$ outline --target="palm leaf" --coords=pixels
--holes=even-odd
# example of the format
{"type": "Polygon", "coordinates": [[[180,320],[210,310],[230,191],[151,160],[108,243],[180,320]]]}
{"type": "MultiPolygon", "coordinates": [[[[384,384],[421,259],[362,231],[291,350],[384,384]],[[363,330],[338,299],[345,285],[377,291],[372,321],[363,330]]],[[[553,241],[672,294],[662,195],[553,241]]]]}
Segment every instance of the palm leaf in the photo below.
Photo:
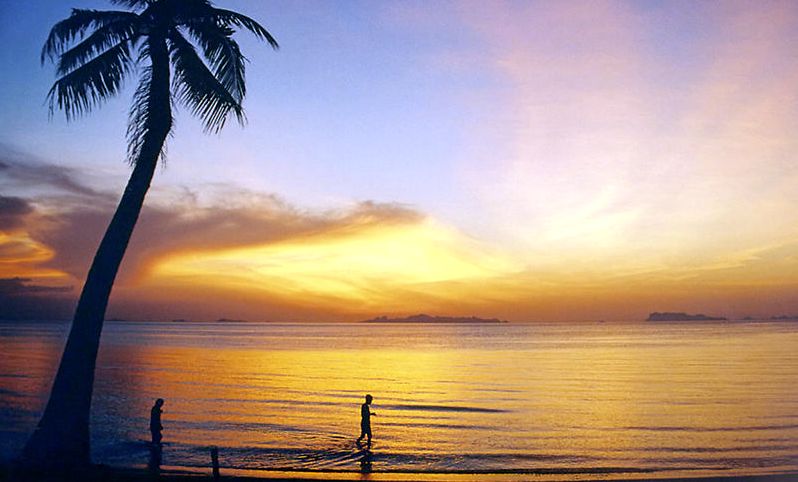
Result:
{"type": "Polygon", "coordinates": [[[241,125],[245,122],[244,112],[240,103],[212,73],[198,55],[193,45],[176,30],[172,30],[168,35],[174,72],[173,89],[178,100],[190,109],[192,113],[201,118],[207,131],[218,132],[225,124],[228,114],[232,111],[241,125]]]}
{"type": "MultiPolygon", "coordinates": [[[[148,135],[152,131],[153,115],[152,103],[150,85],[152,77],[152,70],[151,65],[141,69],[140,79],[138,86],[134,94],[130,110],[127,131],[127,160],[132,165],[136,163],[144,145],[148,135]]],[[[160,157],[164,156],[166,146],[165,142],[161,147],[160,157]]]]}
{"type": "Polygon", "coordinates": [[[109,0],[114,4],[125,6],[131,8],[139,8],[143,9],[148,7],[157,0],[109,0]]]}
{"type": "Polygon", "coordinates": [[[256,21],[242,14],[236,12],[223,9],[213,8],[213,13],[218,20],[225,26],[233,25],[237,27],[244,28],[248,30],[261,40],[266,40],[274,49],[278,49],[279,46],[275,38],[263,27],[256,21]]]}
{"type": "Polygon", "coordinates": [[[98,28],[112,23],[124,21],[132,21],[138,17],[135,13],[120,11],[102,11],[83,9],[73,9],[69,17],[55,24],[51,30],[41,52],[41,60],[43,64],[46,59],[54,60],[66,50],[67,46],[77,38],[82,38],[86,30],[92,28],[98,28]]]}
{"type": "Polygon", "coordinates": [[[215,76],[233,96],[238,102],[242,101],[246,94],[245,75],[245,64],[247,59],[242,55],[238,43],[229,36],[234,32],[230,28],[221,26],[211,22],[190,22],[186,27],[190,35],[202,49],[206,60],[212,69],[215,76]]]}
{"type": "Polygon", "coordinates": [[[129,71],[132,65],[128,44],[124,42],[115,46],[67,74],[57,80],[48,93],[48,98],[51,115],[56,105],[65,112],[67,119],[71,119],[88,111],[94,106],[114,95],[118,92],[122,84],[124,77],[129,71]]]}
{"type": "Polygon", "coordinates": [[[59,75],[65,75],[94,57],[119,43],[133,39],[137,34],[138,30],[139,20],[137,16],[134,21],[127,19],[109,23],[101,27],[78,44],[62,54],[59,59],[57,71],[59,75]]]}

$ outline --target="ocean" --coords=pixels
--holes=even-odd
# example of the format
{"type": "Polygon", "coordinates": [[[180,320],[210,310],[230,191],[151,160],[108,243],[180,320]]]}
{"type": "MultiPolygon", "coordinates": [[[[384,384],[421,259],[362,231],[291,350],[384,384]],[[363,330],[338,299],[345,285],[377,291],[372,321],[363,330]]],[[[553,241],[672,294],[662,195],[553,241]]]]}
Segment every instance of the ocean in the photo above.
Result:
{"type": "MultiPolygon", "coordinates": [[[[107,322],[97,365],[92,417],[92,446],[94,462],[140,468],[148,464],[149,412],[155,398],[164,397],[162,465],[172,467],[208,467],[210,446],[218,446],[222,470],[303,471],[310,473],[409,472],[413,474],[498,473],[508,476],[622,478],[798,472],[798,322],[619,322],[471,324],[303,324],[107,322]],[[354,442],[360,431],[360,406],[366,393],[373,394],[373,444],[369,452],[354,442]]],[[[69,325],[52,322],[1,322],[0,327],[0,459],[7,461],[15,456],[41,415],[69,325]]]]}

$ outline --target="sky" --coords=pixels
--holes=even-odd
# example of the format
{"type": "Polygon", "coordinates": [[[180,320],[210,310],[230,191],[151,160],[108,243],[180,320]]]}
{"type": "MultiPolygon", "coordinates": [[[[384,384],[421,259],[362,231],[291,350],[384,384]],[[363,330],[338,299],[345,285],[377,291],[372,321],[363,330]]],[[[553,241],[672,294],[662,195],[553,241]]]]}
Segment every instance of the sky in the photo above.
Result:
{"type": "MultiPolygon", "coordinates": [[[[687,311],[734,317],[798,314],[798,64],[798,4],[791,1],[575,1],[511,2],[271,1],[218,0],[215,4],[257,18],[282,46],[275,52],[244,32],[235,36],[248,59],[245,127],[230,122],[220,134],[205,134],[199,121],[179,110],[163,166],[158,170],[114,289],[107,316],[132,319],[233,319],[289,321],[352,321],[382,315],[429,314],[494,317],[512,320],[640,320],[653,311],[687,311]]],[[[69,318],[91,259],[127,180],[125,131],[134,78],[121,94],[86,116],[68,123],[60,111],[49,117],[45,97],[55,78],[53,65],[40,63],[39,53],[50,27],[74,8],[119,9],[101,0],[38,0],[32,3],[0,1],[0,234],[0,318],[69,318]]]]}

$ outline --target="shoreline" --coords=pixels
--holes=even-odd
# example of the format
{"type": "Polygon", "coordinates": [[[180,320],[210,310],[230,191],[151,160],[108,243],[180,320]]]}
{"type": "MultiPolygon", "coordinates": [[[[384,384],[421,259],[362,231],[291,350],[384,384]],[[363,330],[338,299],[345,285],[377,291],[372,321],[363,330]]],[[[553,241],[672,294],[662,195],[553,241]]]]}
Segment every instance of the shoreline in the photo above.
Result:
{"type": "MultiPolygon", "coordinates": [[[[505,471],[438,472],[412,471],[357,471],[331,470],[325,471],[307,470],[233,469],[221,467],[219,480],[235,482],[256,482],[280,480],[287,481],[326,481],[339,482],[365,480],[380,482],[428,481],[432,482],[501,481],[516,481],[533,480],[543,482],[589,481],[620,482],[798,482],[798,472],[789,471],[766,474],[710,474],[705,471],[697,471],[692,474],[680,473],[676,476],[673,471],[638,470],[625,472],[609,471],[604,472],[596,471],[589,472],[582,469],[533,469],[522,471],[509,470],[505,471]]],[[[104,481],[133,482],[163,481],[168,482],[193,482],[201,480],[214,480],[210,468],[168,466],[156,471],[143,467],[121,467],[98,465],[88,469],[61,474],[55,474],[36,471],[24,471],[9,465],[1,465],[0,470],[0,481],[42,482],[75,481],[97,482],[104,481]]]]}

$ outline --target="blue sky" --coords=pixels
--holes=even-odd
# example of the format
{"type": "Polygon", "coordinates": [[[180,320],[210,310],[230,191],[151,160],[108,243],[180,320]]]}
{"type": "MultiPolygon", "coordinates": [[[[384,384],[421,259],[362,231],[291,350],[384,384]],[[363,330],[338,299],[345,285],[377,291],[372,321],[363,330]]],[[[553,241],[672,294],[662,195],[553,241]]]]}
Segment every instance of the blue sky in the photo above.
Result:
{"type": "MultiPolygon", "coordinates": [[[[463,100],[500,82],[482,73],[472,75],[431,66],[431,54],[451,48],[466,49],[476,41],[452,26],[441,25],[440,31],[405,30],[392,16],[390,5],[371,2],[267,2],[225,2],[223,6],[245,12],[262,22],[278,39],[283,47],[276,53],[243,33],[238,37],[250,62],[248,70],[247,126],[243,129],[232,123],[219,135],[203,136],[196,120],[179,113],[174,137],[170,142],[167,169],[159,174],[158,184],[189,184],[207,182],[230,182],[254,189],[278,192],[294,202],[316,207],[362,199],[387,199],[452,211],[441,198],[464,197],[453,190],[452,177],[457,161],[465,156],[466,128],[478,120],[479,112],[463,100]]],[[[41,1],[37,9],[15,8],[6,2],[2,8],[3,29],[0,40],[18,48],[1,50],[0,60],[15,67],[4,72],[6,88],[0,98],[2,131],[0,141],[45,159],[102,169],[124,177],[124,130],[129,90],[83,119],[68,124],[58,112],[49,122],[44,100],[53,79],[51,65],[39,65],[39,51],[50,25],[69,14],[65,1],[41,1]]],[[[102,0],[70,3],[77,8],[115,8],[102,0]]]]}

